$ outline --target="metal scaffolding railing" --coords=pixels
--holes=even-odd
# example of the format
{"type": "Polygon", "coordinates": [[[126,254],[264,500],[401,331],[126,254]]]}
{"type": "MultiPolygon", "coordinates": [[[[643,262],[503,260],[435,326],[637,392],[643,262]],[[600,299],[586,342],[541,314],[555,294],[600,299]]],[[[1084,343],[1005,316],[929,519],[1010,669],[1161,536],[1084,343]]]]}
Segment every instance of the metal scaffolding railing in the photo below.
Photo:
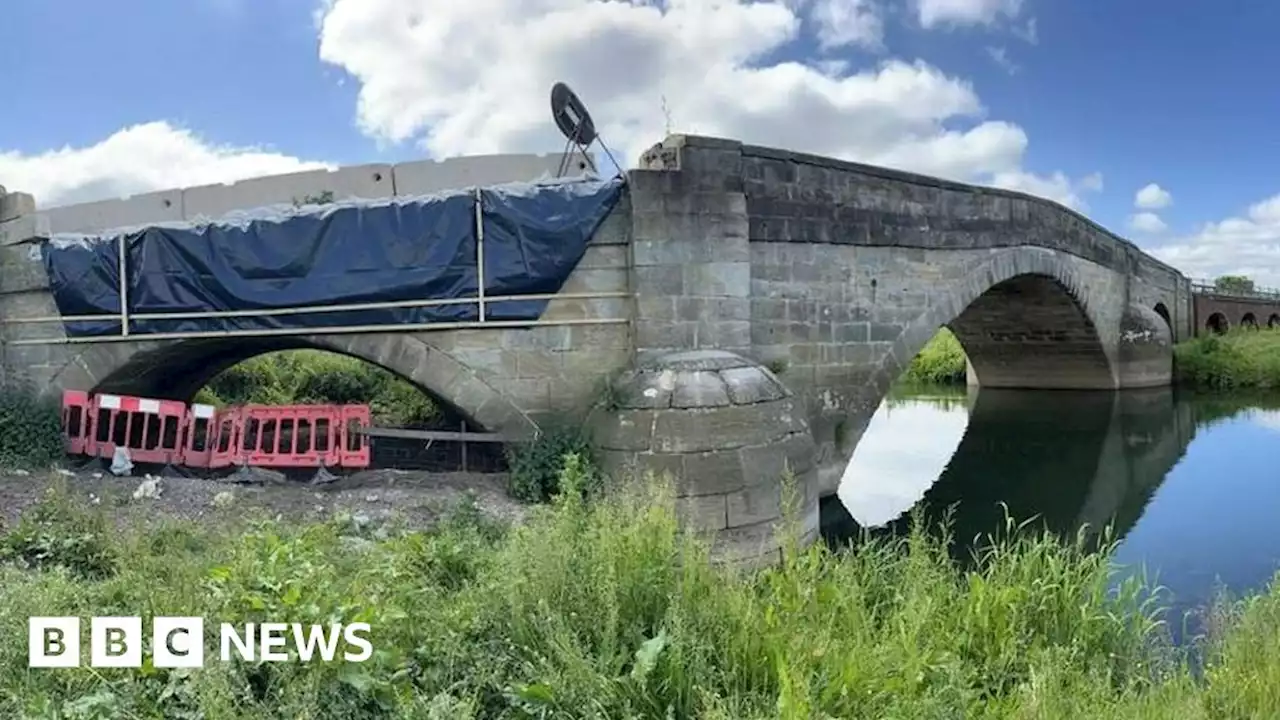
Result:
{"type": "Polygon", "coordinates": [[[1198,294],[1247,298],[1280,302],[1280,289],[1267,287],[1253,287],[1248,289],[1218,286],[1214,281],[1203,279],[1192,279],[1191,286],[1193,293],[1198,294]]]}

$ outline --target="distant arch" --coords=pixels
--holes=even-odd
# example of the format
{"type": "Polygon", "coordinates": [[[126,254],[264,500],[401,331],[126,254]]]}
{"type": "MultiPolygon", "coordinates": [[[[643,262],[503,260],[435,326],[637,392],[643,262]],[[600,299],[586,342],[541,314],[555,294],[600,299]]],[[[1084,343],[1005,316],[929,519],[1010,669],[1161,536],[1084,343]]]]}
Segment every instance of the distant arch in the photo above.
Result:
{"type": "Polygon", "coordinates": [[[1255,314],[1250,312],[1243,315],[1240,323],[1242,328],[1249,330],[1258,330],[1258,323],[1255,314]]]}
{"type": "Polygon", "coordinates": [[[1161,317],[1169,328],[1172,335],[1172,325],[1171,316],[1167,307],[1163,302],[1157,302],[1153,309],[1155,313],[1161,317]]]}
{"type": "Polygon", "coordinates": [[[1280,326],[1280,314],[1272,313],[1269,318],[1267,325],[1269,329],[1274,329],[1280,326]]]}
{"type": "Polygon", "coordinates": [[[143,341],[127,343],[106,343],[90,346],[75,355],[52,379],[52,387],[176,399],[188,401],[217,374],[249,358],[272,352],[296,349],[315,349],[339,353],[375,364],[401,377],[448,406],[471,423],[485,429],[520,436],[536,431],[536,425],[528,415],[474,372],[447,353],[407,333],[380,333],[376,334],[250,338],[246,337],[169,341],[143,341]]]}
{"type": "Polygon", "coordinates": [[[1219,312],[1214,312],[1207,318],[1205,328],[1215,334],[1225,334],[1230,328],[1229,322],[1223,313],[1219,312]]]}

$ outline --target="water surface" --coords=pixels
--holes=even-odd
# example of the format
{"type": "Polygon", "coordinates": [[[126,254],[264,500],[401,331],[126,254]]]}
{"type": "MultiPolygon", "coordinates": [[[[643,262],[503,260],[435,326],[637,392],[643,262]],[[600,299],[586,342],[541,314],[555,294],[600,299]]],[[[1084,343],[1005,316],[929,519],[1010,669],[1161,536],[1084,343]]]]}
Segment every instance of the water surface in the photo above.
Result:
{"type": "MultiPolygon", "coordinates": [[[[1196,396],[1167,389],[1113,393],[1050,391],[900,389],[883,403],[859,443],[836,496],[823,502],[823,533],[829,542],[843,543],[864,529],[889,532],[903,530],[913,508],[936,520],[950,507],[958,552],[964,554],[970,538],[999,530],[1006,516],[1032,518],[1060,534],[1110,525],[1120,542],[1115,559],[1126,567],[1145,570],[1167,589],[1175,620],[1193,610],[1190,629],[1201,627],[1193,616],[1223,590],[1238,593],[1265,586],[1280,565],[1280,402],[1275,398],[1235,398],[1196,396]]],[[[1183,636],[1178,622],[1172,623],[1175,639],[1183,636]]]]}

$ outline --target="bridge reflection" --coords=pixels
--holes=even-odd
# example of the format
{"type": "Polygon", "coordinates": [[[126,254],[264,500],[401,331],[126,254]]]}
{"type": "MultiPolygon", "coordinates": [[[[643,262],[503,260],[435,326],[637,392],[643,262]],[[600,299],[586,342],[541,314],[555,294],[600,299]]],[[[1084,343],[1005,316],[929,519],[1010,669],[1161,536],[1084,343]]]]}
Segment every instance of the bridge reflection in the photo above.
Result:
{"type": "MultiPolygon", "coordinates": [[[[1178,400],[1169,388],[1117,392],[1033,391],[975,388],[951,402],[966,405],[968,418],[956,442],[957,417],[965,408],[933,407],[934,419],[921,423],[887,423],[883,430],[898,438],[897,456],[908,452],[920,457],[954,448],[939,475],[910,477],[884,471],[888,466],[883,455],[874,462],[863,461],[881,443],[874,423],[853,456],[839,493],[823,501],[823,535],[832,544],[859,537],[862,527],[855,517],[883,532],[903,532],[910,523],[909,509],[919,503],[928,522],[939,522],[950,508],[956,551],[969,549],[973,539],[1002,528],[1006,513],[1016,520],[1031,520],[1054,533],[1070,536],[1085,526],[1093,536],[1110,523],[1116,539],[1122,538],[1135,524],[1161,482],[1182,457],[1197,428],[1195,404],[1178,400]],[[918,491],[895,491],[885,483],[914,484],[918,491]],[[883,499],[898,498],[900,506],[893,511],[883,506],[883,499]],[[881,501],[880,507],[866,507],[869,497],[881,501]]],[[[896,411],[882,406],[876,417],[896,411]]]]}

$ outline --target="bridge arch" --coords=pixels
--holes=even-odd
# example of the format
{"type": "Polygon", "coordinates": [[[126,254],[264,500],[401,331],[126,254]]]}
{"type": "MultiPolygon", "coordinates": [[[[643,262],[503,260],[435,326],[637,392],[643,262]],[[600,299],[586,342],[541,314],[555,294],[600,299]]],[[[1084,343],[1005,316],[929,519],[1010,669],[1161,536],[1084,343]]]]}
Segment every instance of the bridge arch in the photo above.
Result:
{"type": "Polygon", "coordinates": [[[1270,329],[1274,329],[1280,326],[1280,314],[1272,313],[1268,320],[1267,327],[1270,329]]]}
{"type": "Polygon", "coordinates": [[[472,423],[488,430],[524,436],[536,430],[536,423],[514,403],[449,354],[410,334],[385,333],[381,334],[212,339],[102,343],[88,346],[79,352],[53,377],[53,387],[176,399],[188,401],[218,373],[254,356],[283,350],[314,349],[335,352],[372,363],[398,375],[449,406],[472,423]]]}
{"type": "Polygon", "coordinates": [[[1240,323],[1241,327],[1248,330],[1254,330],[1258,329],[1258,323],[1255,314],[1251,312],[1247,312],[1242,317],[1240,323]]]}
{"type": "Polygon", "coordinates": [[[1214,312],[1207,318],[1205,326],[1206,329],[1216,334],[1224,334],[1230,329],[1230,324],[1225,315],[1220,312],[1214,312]]]}
{"type": "Polygon", "coordinates": [[[881,361],[872,380],[877,403],[941,326],[950,327],[962,344],[980,384],[991,387],[1047,387],[1083,389],[1113,389],[1117,387],[1117,366],[1100,334],[1098,322],[1088,290],[1073,267],[1050,250],[1038,248],[1016,248],[993,255],[930,304],[929,308],[903,330],[881,361]],[[1043,352],[1029,351],[1021,344],[1027,340],[1044,340],[1043,352]],[[1012,344],[1010,340],[1021,346],[1012,352],[1002,352],[1012,344]]]}
{"type": "Polygon", "coordinates": [[[1169,328],[1172,335],[1172,326],[1171,315],[1166,305],[1162,302],[1157,302],[1153,308],[1154,312],[1161,317],[1161,318],[1169,328]]]}

